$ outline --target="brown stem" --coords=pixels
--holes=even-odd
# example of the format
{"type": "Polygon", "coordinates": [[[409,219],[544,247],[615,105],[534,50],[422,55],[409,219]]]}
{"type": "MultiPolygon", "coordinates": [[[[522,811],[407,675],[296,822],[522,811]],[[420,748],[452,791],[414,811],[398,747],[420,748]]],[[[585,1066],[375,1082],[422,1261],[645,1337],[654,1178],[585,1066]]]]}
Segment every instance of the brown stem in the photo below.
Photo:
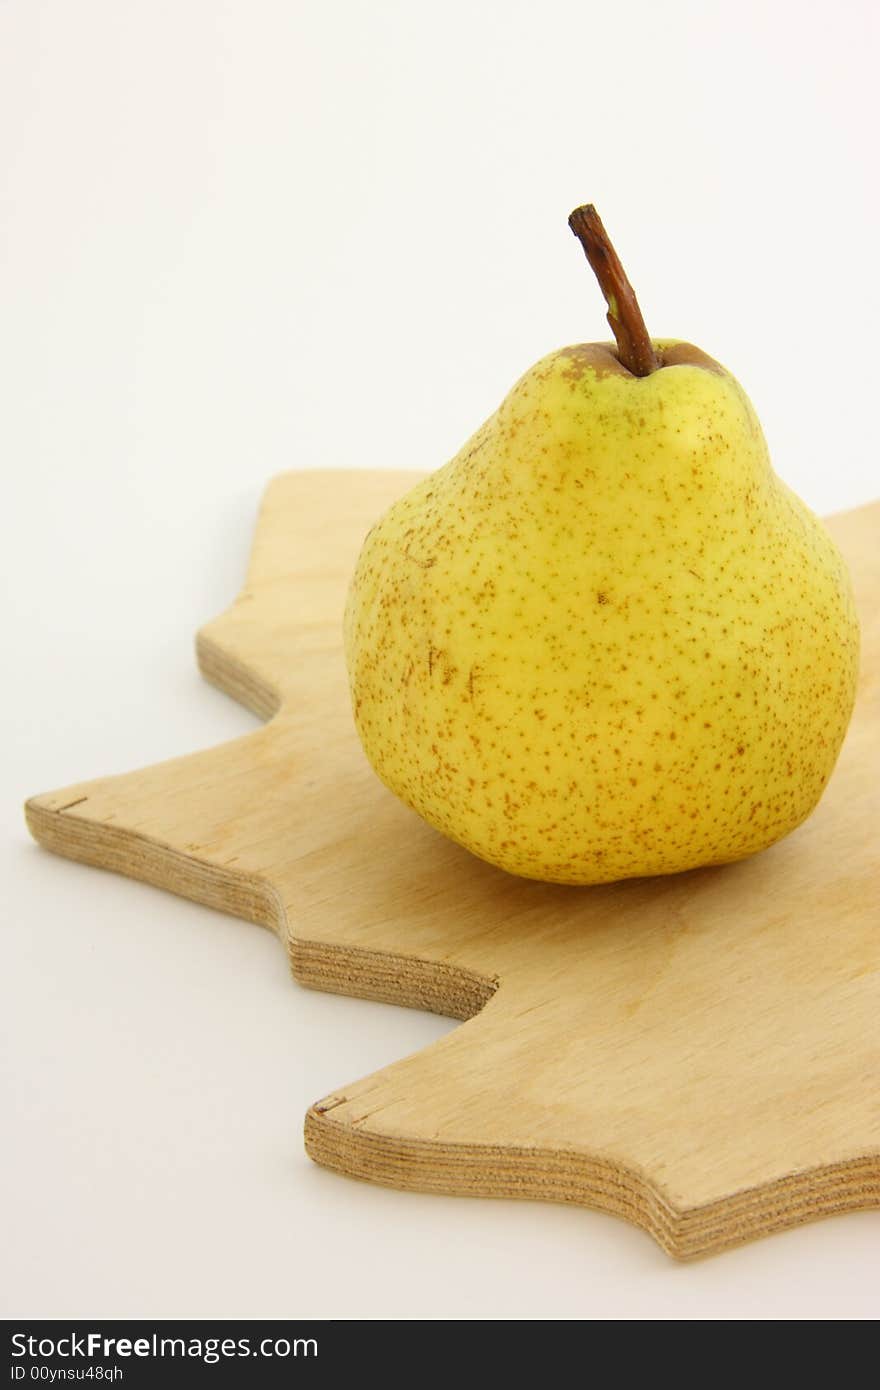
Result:
{"type": "Polygon", "coordinates": [[[607,319],[616,339],[620,362],[637,377],[647,376],[661,365],[656,356],[634,292],[593,204],[575,208],[568,220],[569,226],[580,242],[608,305],[607,319]]]}

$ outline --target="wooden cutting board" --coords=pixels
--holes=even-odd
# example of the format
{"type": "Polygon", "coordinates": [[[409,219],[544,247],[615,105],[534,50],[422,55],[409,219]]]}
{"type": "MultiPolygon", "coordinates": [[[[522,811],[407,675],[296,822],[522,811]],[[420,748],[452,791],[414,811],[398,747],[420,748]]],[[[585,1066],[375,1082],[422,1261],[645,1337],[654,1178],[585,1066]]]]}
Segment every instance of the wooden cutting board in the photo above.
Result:
{"type": "Polygon", "coordinates": [[[285,473],[265,493],[247,585],[231,609],[198,634],[198,656],[204,676],[268,720],[263,728],[229,744],[130,774],[88,782],[30,800],[26,817],[36,839],[58,853],[147,881],[275,929],[288,949],[294,977],[304,986],[420,1007],[468,1021],[425,1050],[333,1093],[308,1110],[305,1143],[315,1161],[353,1176],[426,1191],[567,1201],[611,1211],[645,1228],[672,1255],[689,1258],[828,1214],[880,1204],[880,634],[880,504],[831,519],[830,526],[852,565],[864,630],[863,672],[855,716],[837,770],[816,814],[771,851],[734,866],[596,888],[549,886],[508,877],[447,842],[396,801],[369,770],[353,729],[341,649],[340,620],[348,577],[368,525],[416,480],[401,473],[285,473]]]}

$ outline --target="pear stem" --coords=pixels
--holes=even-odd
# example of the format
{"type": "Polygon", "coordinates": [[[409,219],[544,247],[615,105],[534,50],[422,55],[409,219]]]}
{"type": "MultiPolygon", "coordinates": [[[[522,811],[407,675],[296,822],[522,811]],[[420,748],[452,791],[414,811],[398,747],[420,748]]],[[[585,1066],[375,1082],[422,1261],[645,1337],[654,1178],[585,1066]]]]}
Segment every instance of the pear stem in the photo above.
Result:
{"type": "Polygon", "coordinates": [[[569,217],[568,224],[582,246],[608,305],[607,319],[617,342],[619,360],[634,376],[647,376],[661,365],[654,351],[637,299],[613,246],[594,206],[590,204],[576,208],[569,217]]]}

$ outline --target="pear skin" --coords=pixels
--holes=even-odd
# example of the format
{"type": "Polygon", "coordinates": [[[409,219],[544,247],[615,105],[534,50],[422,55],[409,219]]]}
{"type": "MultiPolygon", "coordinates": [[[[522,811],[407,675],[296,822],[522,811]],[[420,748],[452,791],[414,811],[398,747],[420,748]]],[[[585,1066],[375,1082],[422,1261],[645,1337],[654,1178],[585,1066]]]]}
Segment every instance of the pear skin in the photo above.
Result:
{"type": "Polygon", "coordinates": [[[593,884],[735,861],[763,850],[796,828],[815,808],[834,766],[852,713],[858,666],[858,627],[846,565],[821,523],[773,472],[758,419],[743,389],[726,370],[687,343],[652,341],[656,366],[640,377],[623,366],[613,344],[580,345],[556,351],[533,366],[457,456],[395,504],[368,534],[351,584],[345,618],[345,643],[356,725],[367,757],[382,781],[430,824],[483,859],[519,876],[561,883],[593,884]]]}

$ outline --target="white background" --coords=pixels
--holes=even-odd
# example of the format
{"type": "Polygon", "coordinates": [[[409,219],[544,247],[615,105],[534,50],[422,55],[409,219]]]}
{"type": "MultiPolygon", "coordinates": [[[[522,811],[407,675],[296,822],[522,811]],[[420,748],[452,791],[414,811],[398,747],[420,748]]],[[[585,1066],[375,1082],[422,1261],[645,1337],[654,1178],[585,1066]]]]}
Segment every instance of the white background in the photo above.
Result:
{"type": "Polygon", "coordinates": [[[301,1118],[310,1101],[438,1037],[451,1023],[417,1013],[298,990],[271,935],[145,887],[60,861],[27,842],[19,806],[25,795],[209,745],[252,727],[254,720],[196,677],[191,633],[230,602],[242,578],[258,496],[267,477],[288,467],[437,467],[450,456],[535,358],[566,342],[606,337],[601,298],[565,220],[576,202],[595,200],[635,283],[652,332],[690,338],[733,368],[755,400],[779,473],[820,512],[856,505],[878,491],[877,5],[871,0],[478,3],[296,3],[292,0],[5,0],[0,6],[0,446],[5,587],[5,1025],[13,1027],[4,1315],[682,1319],[865,1318],[878,1313],[876,1215],[826,1221],[694,1266],[676,1267],[634,1228],[590,1211],[405,1195],[347,1181],[312,1166],[301,1151],[301,1118]]]}

